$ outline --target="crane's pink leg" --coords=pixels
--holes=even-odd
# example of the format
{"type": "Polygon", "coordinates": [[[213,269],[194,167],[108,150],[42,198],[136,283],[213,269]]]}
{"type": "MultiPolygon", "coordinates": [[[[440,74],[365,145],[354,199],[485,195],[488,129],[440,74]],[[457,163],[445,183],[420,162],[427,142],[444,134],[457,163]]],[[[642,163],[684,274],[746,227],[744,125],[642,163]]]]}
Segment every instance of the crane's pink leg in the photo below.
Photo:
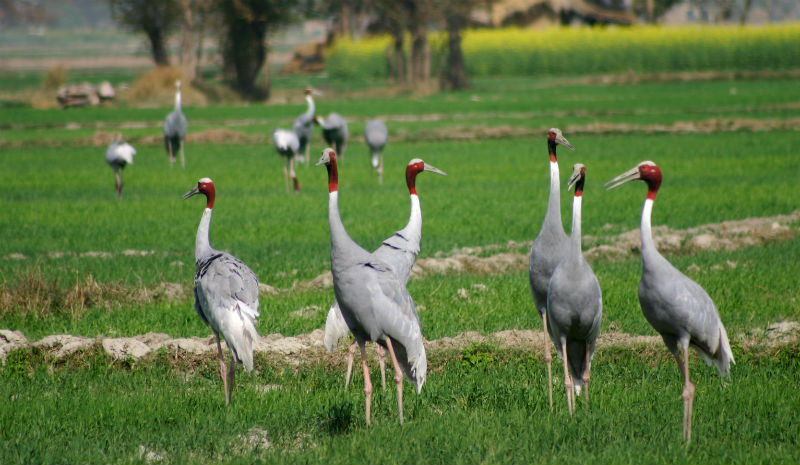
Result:
{"type": "Polygon", "coordinates": [[[183,141],[181,141],[179,149],[180,158],[181,164],[183,169],[185,169],[185,162],[184,149],[184,145],[183,141]]]}
{"type": "Polygon", "coordinates": [[[300,185],[293,167],[294,165],[294,157],[291,157],[289,161],[289,173],[292,179],[295,193],[298,193],[300,190],[300,185]]]}
{"type": "Polygon", "coordinates": [[[286,165],[284,165],[283,170],[285,182],[285,187],[287,194],[289,191],[289,180],[288,182],[289,176],[289,161],[288,159],[286,165]]]}
{"type": "Polygon", "coordinates": [[[349,385],[351,377],[355,351],[356,349],[357,343],[354,341],[348,349],[347,360],[346,381],[345,388],[347,389],[349,385]]]}
{"type": "Polygon", "coordinates": [[[226,401],[226,405],[230,405],[230,394],[228,386],[228,379],[227,372],[228,370],[225,363],[220,340],[219,335],[215,333],[216,340],[220,365],[220,371],[223,382],[226,401]]]}
{"type": "Polygon", "coordinates": [[[582,379],[584,384],[585,394],[584,403],[585,411],[588,412],[589,398],[589,391],[590,371],[591,367],[592,355],[589,347],[587,347],[586,354],[585,369],[582,375],[582,379]]]}
{"type": "Polygon", "coordinates": [[[367,362],[367,358],[364,344],[359,344],[360,351],[362,359],[362,369],[364,376],[364,385],[366,412],[366,420],[367,426],[371,426],[371,396],[373,388],[371,381],[367,362]]]}
{"type": "Polygon", "coordinates": [[[236,362],[233,353],[231,353],[230,363],[228,367],[228,383],[227,385],[229,390],[226,394],[226,397],[228,404],[232,398],[232,392],[234,387],[235,379],[235,374],[236,362]]]}
{"type": "Polygon", "coordinates": [[[561,341],[563,363],[564,369],[564,384],[565,386],[569,412],[572,416],[574,409],[574,405],[575,401],[574,396],[574,386],[571,378],[569,372],[567,350],[566,341],[563,337],[561,341]]]}
{"type": "Polygon", "coordinates": [[[544,358],[546,363],[548,382],[548,394],[550,410],[552,413],[553,409],[553,394],[552,371],[551,365],[552,359],[551,351],[549,345],[549,336],[547,324],[547,316],[545,312],[541,314],[544,331],[544,358]]]}
{"type": "Polygon", "coordinates": [[[683,361],[679,356],[676,350],[673,354],[678,364],[684,379],[684,388],[682,392],[682,396],[684,405],[683,424],[683,439],[688,444],[691,437],[691,432],[693,401],[695,390],[694,384],[690,382],[689,369],[689,351],[688,342],[681,341],[681,346],[683,353],[683,361]]]}
{"type": "Polygon", "coordinates": [[[376,344],[376,350],[378,358],[380,368],[381,372],[381,379],[382,389],[385,390],[386,388],[385,360],[385,351],[380,345],[376,344]]]}
{"type": "Polygon", "coordinates": [[[168,149],[170,165],[171,169],[173,167],[175,159],[172,147],[172,143],[170,142],[166,145],[168,145],[168,149]]]}
{"type": "Polygon", "coordinates": [[[122,196],[122,182],[121,177],[117,169],[115,169],[114,172],[115,173],[116,191],[119,198],[123,197],[122,196]]]}
{"type": "Polygon", "coordinates": [[[379,157],[380,157],[379,166],[378,164],[377,170],[378,174],[379,184],[382,184],[383,164],[383,157],[382,152],[379,157]]]}
{"type": "Polygon", "coordinates": [[[397,398],[399,417],[400,422],[402,425],[404,421],[402,395],[403,381],[403,374],[395,354],[390,337],[385,339],[395,372],[394,378],[397,388],[397,398]]]}

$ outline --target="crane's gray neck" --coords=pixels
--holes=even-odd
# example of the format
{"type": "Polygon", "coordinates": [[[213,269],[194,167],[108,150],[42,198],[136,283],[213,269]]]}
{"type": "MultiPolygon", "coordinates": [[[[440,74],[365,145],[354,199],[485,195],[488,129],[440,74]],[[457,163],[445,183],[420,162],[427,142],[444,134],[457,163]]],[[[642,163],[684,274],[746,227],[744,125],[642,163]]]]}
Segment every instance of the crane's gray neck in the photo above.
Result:
{"type": "Polygon", "coordinates": [[[573,199],[572,216],[571,236],[570,238],[571,246],[579,255],[581,252],[581,222],[582,200],[582,196],[574,196],[573,199]]]}
{"type": "Polygon", "coordinates": [[[558,163],[554,161],[550,161],[550,191],[548,205],[544,221],[544,227],[548,226],[561,228],[563,231],[563,225],[561,221],[560,202],[560,184],[558,163]]]}
{"type": "Polygon", "coordinates": [[[308,105],[306,111],[303,115],[310,121],[314,116],[315,111],[315,107],[313,99],[310,94],[305,97],[308,105]]]}
{"type": "Polygon", "coordinates": [[[175,99],[175,104],[174,109],[178,111],[182,110],[181,109],[181,92],[180,90],[176,90],[175,99]]]}
{"type": "Polygon", "coordinates": [[[339,268],[348,266],[359,259],[363,249],[349,237],[341,220],[338,204],[338,191],[329,192],[329,222],[331,241],[331,262],[332,268],[339,268]]]}
{"type": "Polygon", "coordinates": [[[640,232],[642,248],[642,253],[643,257],[647,255],[658,254],[652,235],[651,220],[652,209],[654,203],[653,199],[647,198],[644,202],[642,212],[640,228],[640,232]]]}
{"type": "Polygon", "coordinates": [[[212,215],[212,208],[205,208],[198,228],[196,237],[195,258],[196,262],[200,262],[202,258],[212,254],[213,250],[210,245],[209,240],[209,232],[212,215]]]}
{"type": "Polygon", "coordinates": [[[410,194],[410,203],[411,203],[409,220],[406,226],[401,232],[406,239],[414,243],[419,243],[421,240],[422,216],[421,208],[419,198],[417,194],[410,194]]]}

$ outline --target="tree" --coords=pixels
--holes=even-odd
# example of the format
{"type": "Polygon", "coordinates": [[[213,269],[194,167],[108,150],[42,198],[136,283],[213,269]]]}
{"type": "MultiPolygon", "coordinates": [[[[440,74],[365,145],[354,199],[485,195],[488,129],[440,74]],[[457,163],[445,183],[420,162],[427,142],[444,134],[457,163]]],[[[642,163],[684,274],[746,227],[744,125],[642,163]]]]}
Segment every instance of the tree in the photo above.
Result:
{"type": "Polygon", "coordinates": [[[266,99],[269,95],[269,70],[264,70],[265,82],[259,86],[256,81],[259,73],[266,63],[268,50],[266,44],[267,35],[290,21],[297,6],[297,0],[218,0],[222,14],[223,32],[221,42],[225,67],[232,73],[231,79],[233,88],[246,98],[254,100],[266,99]]]}
{"type": "Polygon", "coordinates": [[[195,81],[201,78],[199,70],[202,58],[203,48],[203,41],[206,29],[213,20],[212,12],[215,5],[215,0],[178,0],[181,11],[181,25],[180,60],[183,71],[184,77],[190,81],[195,81]]]}
{"type": "Polygon", "coordinates": [[[481,3],[486,4],[485,0],[438,0],[437,6],[443,18],[448,36],[448,51],[447,60],[442,71],[441,80],[442,88],[455,90],[469,87],[465,69],[464,59],[461,44],[461,30],[467,26],[471,12],[481,3]]]}
{"type": "Polygon", "coordinates": [[[433,10],[430,0],[403,0],[402,4],[404,5],[407,15],[407,25],[411,38],[411,57],[409,61],[408,72],[408,82],[413,85],[427,85],[430,75],[430,51],[429,44],[427,39],[428,23],[431,19],[433,10]]]}
{"type": "Polygon", "coordinates": [[[119,24],[133,31],[143,31],[147,36],[154,62],[158,65],[169,65],[169,59],[166,44],[167,36],[178,22],[180,17],[180,9],[175,0],[161,0],[157,1],[145,0],[109,0],[112,16],[119,24]]]}
{"type": "Polygon", "coordinates": [[[372,6],[380,22],[379,28],[388,32],[392,38],[392,43],[389,50],[387,50],[387,64],[389,71],[388,75],[393,79],[396,84],[403,84],[406,80],[406,55],[404,49],[404,41],[406,29],[407,18],[406,9],[396,0],[373,0],[372,6]]]}

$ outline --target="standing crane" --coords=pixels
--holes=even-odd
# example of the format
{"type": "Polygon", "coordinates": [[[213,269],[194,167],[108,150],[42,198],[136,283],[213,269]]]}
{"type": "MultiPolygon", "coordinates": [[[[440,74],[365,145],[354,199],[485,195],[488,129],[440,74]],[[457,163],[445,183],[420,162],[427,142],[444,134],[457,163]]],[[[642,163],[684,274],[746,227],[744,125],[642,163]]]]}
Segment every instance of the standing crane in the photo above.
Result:
{"type": "Polygon", "coordinates": [[[735,363],[726,331],[714,303],[704,289],[669,263],[657,250],[652,236],[651,223],[652,208],[662,180],[662,175],[658,166],[651,161],[644,161],[606,183],[609,190],[631,181],[642,180],[648,185],[648,191],[642,210],[640,230],[641,240],[642,274],[638,289],[639,302],[644,316],[660,335],[678,365],[684,380],[682,395],[684,405],[683,422],[683,439],[688,443],[691,437],[692,411],[695,387],[690,380],[688,346],[693,347],[709,365],[714,362],[721,377],[728,376],[731,363],[735,363]],[[683,351],[683,359],[679,355],[678,344],[683,351]]]}
{"type": "Polygon", "coordinates": [[[199,180],[197,185],[183,196],[184,200],[197,194],[204,194],[208,202],[201,218],[196,237],[195,254],[196,273],[194,280],[195,309],[203,322],[210,327],[215,335],[220,366],[220,372],[224,386],[226,405],[230,404],[235,378],[235,363],[242,363],[246,372],[253,371],[253,349],[259,338],[254,322],[259,315],[259,293],[257,277],[246,264],[231,254],[213,249],[209,242],[209,230],[215,198],[215,186],[210,178],[204,177],[199,180]],[[231,351],[230,364],[226,366],[220,342],[220,333],[231,351]]]}
{"type": "Polygon", "coordinates": [[[175,154],[180,153],[181,166],[185,168],[184,145],[187,129],[187,120],[181,110],[181,81],[177,79],[176,84],[175,104],[173,111],[167,115],[164,125],[164,141],[166,149],[168,153],[171,167],[173,166],[175,159],[175,154]]]}
{"type": "Polygon", "coordinates": [[[575,406],[575,394],[580,395],[582,386],[586,388],[584,406],[588,411],[590,369],[602,317],[602,302],[601,291],[597,278],[583,256],[581,248],[581,218],[582,196],[585,179],[585,166],[579,163],[574,165],[568,188],[575,187],[572,212],[572,227],[566,254],[554,271],[548,287],[546,312],[547,316],[549,335],[564,365],[564,381],[569,413],[573,413],[575,406]]]}
{"type": "Polygon", "coordinates": [[[294,170],[294,162],[296,155],[299,151],[300,144],[296,132],[283,129],[275,129],[272,135],[273,143],[279,155],[285,159],[285,164],[283,169],[286,191],[289,192],[289,178],[291,177],[293,184],[295,193],[300,192],[300,185],[294,170]]]}
{"type": "Polygon", "coordinates": [[[123,141],[117,135],[108,147],[105,156],[106,161],[114,172],[116,185],[116,191],[119,198],[122,198],[122,190],[123,186],[121,176],[121,171],[129,164],[133,164],[133,158],[137,151],[129,144],[123,141]]]}
{"type": "Polygon", "coordinates": [[[348,130],[347,123],[343,117],[337,113],[330,113],[327,119],[324,119],[320,116],[315,116],[314,122],[322,128],[322,132],[323,138],[327,144],[334,147],[342,162],[343,161],[348,135],[348,130]]]}
{"type": "Polygon", "coordinates": [[[313,90],[309,87],[304,90],[305,98],[307,105],[307,110],[296,118],[293,124],[292,131],[296,134],[299,141],[299,149],[296,153],[302,153],[307,165],[310,163],[310,144],[313,134],[313,130],[315,107],[312,96],[313,90]]]}
{"type": "Polygon", "coordinates": [[[548,205],[542,227],[531,248],[529,262],[529,275],[530,285],[534,302],[542,321],[545,335],[544,342],[544,353],[547,370],[549,401],[551,412],[553,408],[552,387],[551,352],[547,338],[548,326],[546,309],[547,305],[547,291],[553,271],[563,258],[568,247],[568,240],[562,224],[560,208],[560,187],[559,170],[556,153],[556,147],[560,144],[574,150],[573,146],[569,143],[558,128],[551,128],[548,132],[548,149],[550,161],[550,189],[548,205]]]}
{"type": "MultiPolygon", "coordinates": [[[[391,236],[383,241],[382,245],[372,254],[391,266],[404,285],[408,282],[412,268],[420,249],[422,220],[421,206],[415,185],[417,175],[426,171],[446,176],[446,173],[418,158],[413,158],[406,167],[406,180],[411,203],[409,220],[404,229],[396,232],[391,236]]],[[[329,352],[333,351],[338,340],[347,335],[349,331],[337,302],[335,298],[326,319],[324,342],[329,352]]],[[[356,345],[354,341],[348,349],[346,379],[346,389],[349,384],[356,345]]],[[[378,355],[381,372],[382,387],[385,387],[385,366],[383,350],[378,345],[378,355]]]]}
{"type": "Polygon", "coordinates": [[[331,242],[331,265],[335,295],[346,323],[355,338],[361,352],[364,381],[366,424],[371,425],[371,396],[373,388],[370,378],[365,349],[365,343],[369,341],[375,342],[388,350],[395,372],[399,420],[402,425],[404,420],[402,397],[403,372],[419,394],[426,379],[427,361],[419,318],[412,299],[404,283],[391,266],[374,254],[369,253],[353,241],[346,232],[339,213],[338,202],[338,170],[335,150],[326,147],[317,165],[325,165],[328,173],[329,199],[328,211],[331,242]]]}
{"type": "Polygon", "coordinates": [[[383,163],[383,158],[382,151],[388,139],[388,131],[384,122],[379,120],[371,120],[366,123],[365,130],[365,140],[371,154],[371,159],[372,167],[377,170],[379,183],[382,183],[383,163]]]}

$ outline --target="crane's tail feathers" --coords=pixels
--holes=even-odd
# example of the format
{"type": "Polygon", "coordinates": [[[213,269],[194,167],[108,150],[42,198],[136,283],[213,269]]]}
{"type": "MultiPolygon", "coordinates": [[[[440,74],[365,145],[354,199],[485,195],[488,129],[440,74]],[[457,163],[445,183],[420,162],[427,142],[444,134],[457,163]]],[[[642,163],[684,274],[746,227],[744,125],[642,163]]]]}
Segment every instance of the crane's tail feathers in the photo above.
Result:
{"type": "Polygon", "coordinates": [[[580,389],[583,384],[582,376],[586,365],[586,355],[587,343],[584,341],[567,341],[567,352],[569,369],[571,378],[576,389],[576,394],[580,396],[580,389]]]}
{"type": "Polygon", "coordinates": [[[245,371],[250,372],[253,370],[254,362],[253,349],[258,344],[259,338],[255,325],[255,317],[259,315],[258,310],[252,308],[242,302],[238,301],[233,308],[228,323],[228,331],[222,331],[227,343],[233,352],[236,359],[243,364],[245,371]]]}
{"type": "Polygon", "coordinates": [[[342,338],[347,336],[350,332],[350,331],[344,319],[338,304],[338,301],[334,300],[333,304],[332,304],[327,316],[324,333],[324,344],[329,353],[333,353],[338,341],[342,338]]]}
{"type": "Polygon", "coordinates": [[[427,361],[426,352],[420,336],[419,339],[410,341],[408,346],[404,345],[401,341],[391,337],[393,349],[400,365],[409,381],[413,383],[417,394],[419,394],[426,379],[427,367],[427,361]]]}
{"type": "Polygon", "coordinates": [[[725,377],[729,374],[730,364],[735,364],[734,358],[726,331],[723,325],[720,322],[720,339],[717,357],[714,360],[721,377],[725,377]]]}

